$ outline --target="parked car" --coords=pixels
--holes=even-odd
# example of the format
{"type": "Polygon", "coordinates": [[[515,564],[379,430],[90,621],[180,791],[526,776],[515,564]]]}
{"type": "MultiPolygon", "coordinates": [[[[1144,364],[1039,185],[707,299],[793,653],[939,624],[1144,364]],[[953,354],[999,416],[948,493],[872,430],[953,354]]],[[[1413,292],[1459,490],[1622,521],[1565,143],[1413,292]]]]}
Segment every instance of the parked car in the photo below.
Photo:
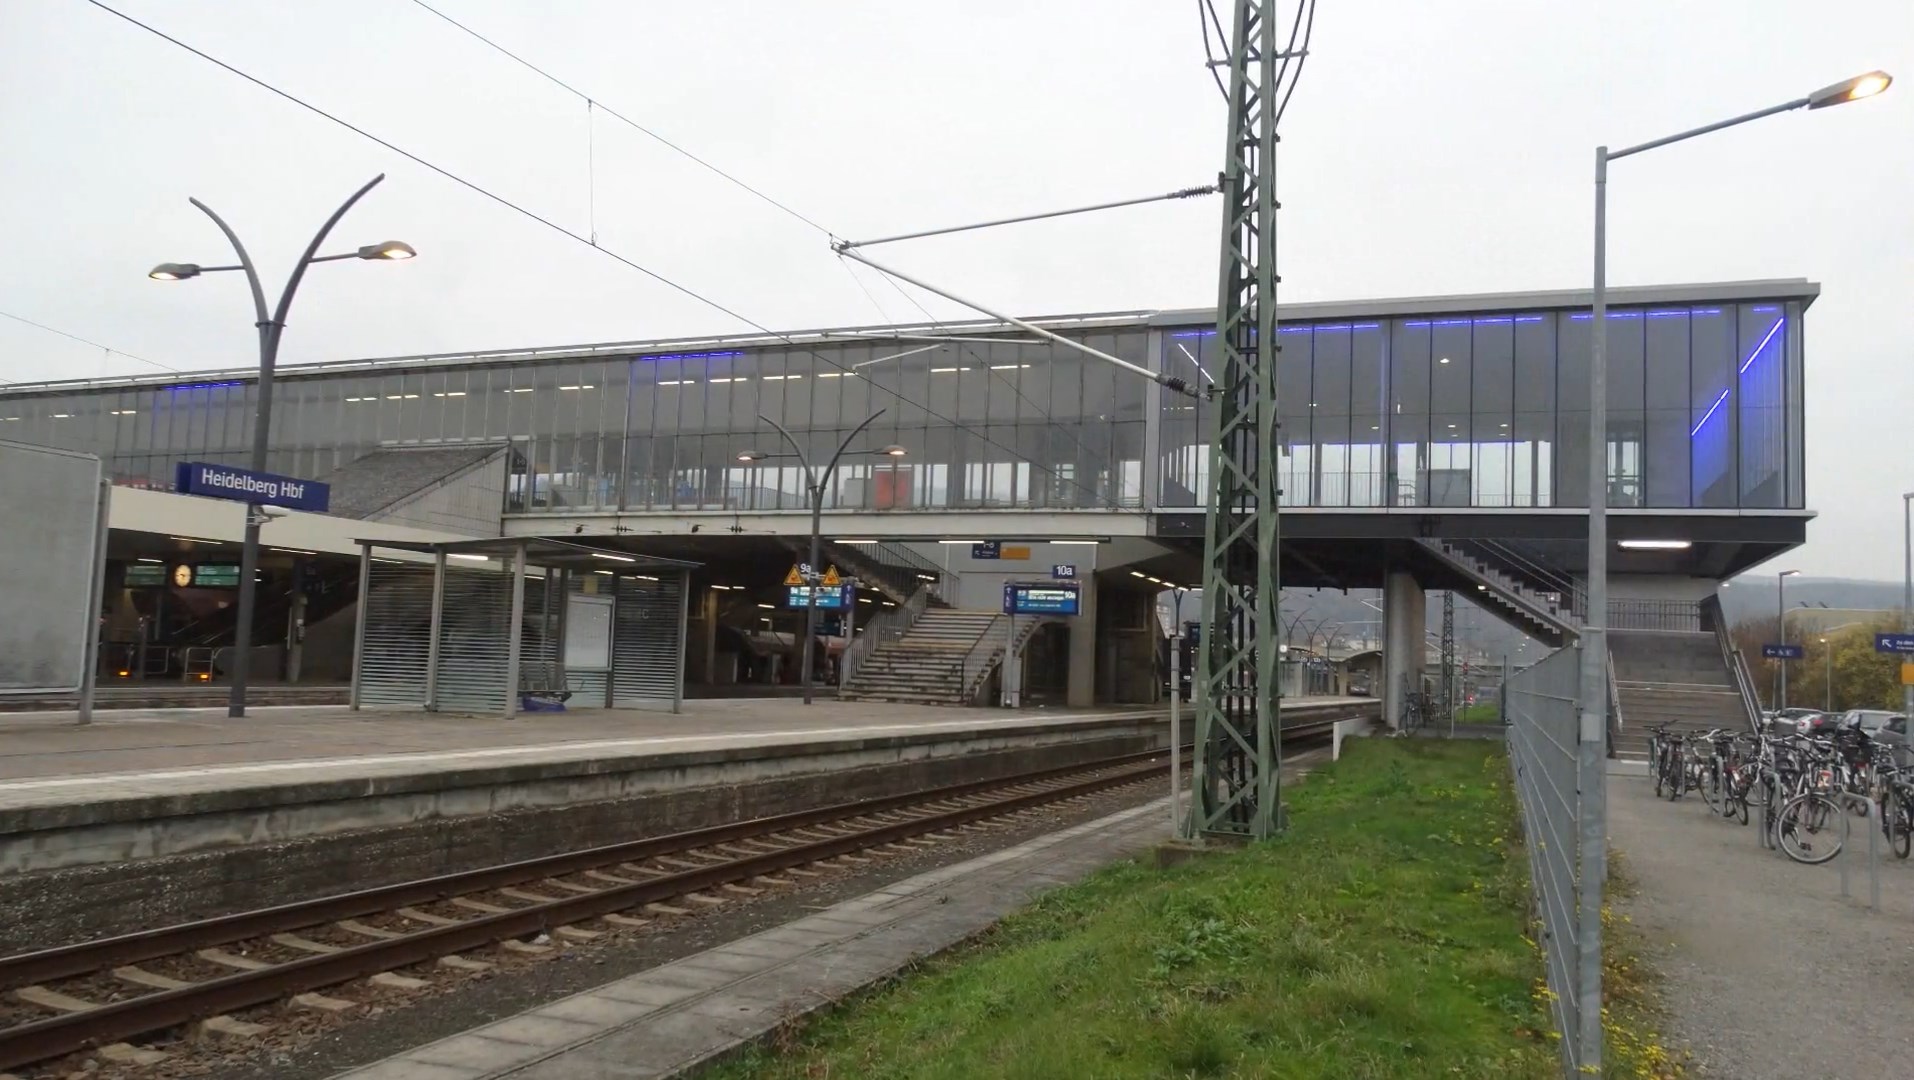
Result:
{"type": "Polygon", "coordinates": [[[1853,709],[1840,716],[1838,726],[1845,728],[1857,729],[1872,735],[1885,730],[1905,736],[1907,732],[1907,716],[1887,710],[1853,709]]]}

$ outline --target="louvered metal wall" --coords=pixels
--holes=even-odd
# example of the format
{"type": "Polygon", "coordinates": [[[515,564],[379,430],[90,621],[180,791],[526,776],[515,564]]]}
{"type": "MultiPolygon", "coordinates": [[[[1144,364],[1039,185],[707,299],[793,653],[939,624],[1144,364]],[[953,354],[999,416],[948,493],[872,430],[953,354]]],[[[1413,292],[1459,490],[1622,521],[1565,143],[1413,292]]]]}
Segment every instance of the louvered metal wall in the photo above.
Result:
{"type": "MultiPolygon", "coordinates": [[[[447,565],[437,682],[438,710],[453,712],[504,713],[509,699],[509,630],[511,618],[512,575],[507,571],[447,565]]],[[[430,573],[428,568],[426,584],[428,606],[430,597],[430,573]]],[[[532,591],[528,582],[528,606],[532,591]]]]}
{"type": "Polygon", "coordinates": [[[425,704],[433,586],[433,567],[429,564],[374,561],[370,565],[368,587],[361,601],[365,606],[359,663],[359,702],[364,705],[421,705],[425,704]]]}
{"type": "Polygon", "coordinates": [[[682,571],[661,570],[656,581],[633,577],[616,578],[615,594],[612,689],[614,707],[677,709],[682,699],[686,577],[682,571]]]}

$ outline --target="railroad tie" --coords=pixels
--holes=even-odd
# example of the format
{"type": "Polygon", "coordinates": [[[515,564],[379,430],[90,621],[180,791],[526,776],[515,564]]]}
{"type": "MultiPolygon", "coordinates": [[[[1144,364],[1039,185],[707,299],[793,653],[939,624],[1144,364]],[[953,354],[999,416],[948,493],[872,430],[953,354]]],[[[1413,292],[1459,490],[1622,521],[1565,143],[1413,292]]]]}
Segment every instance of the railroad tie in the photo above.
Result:
{"type": "Polygon", "coordinates": [[[733,883],[727,883],[719,887],[724,891],[745,896],[756,896],[761,894],[763,890],[733,883]]]}
{"type": "Polygon", "coordinates": [[[440,966],[454,970],[470,972],[478,972],[490,970],[494,965],[488,962],[475,960],[460,955],[454,954],[440,957],[435,962],[440,966]]]}
{"type": "Polygon", "coordinates": [[[711,862],[692,862],[685,860],[661,856],[654,860],[663,865],[686,871],[693,871],[707,869],[720,863],[711,862]]]}
{"type": "Polygon", "coordinates": [[[593,870],[583,871],[583,876],[615,886],[627,886],[637,884],[635,880],[593,870]]]}
{"type": "Polygon", "coordinates": [[[615,913],[610,913],[600,917],[608,924],[617,927],[632,929],[640,928],[649,925],[649,920],[634,918],[615,913]]]}
{"type": "Polygon", "coordinates": [[[675,916],[684,916],[692,913],[687,909],[659,903],[647,903],[642,910],[656,914],[675,916]]]}
{"type": "Polygon", "coordinates": [[[482,914],[504,914],[512,909],[465,897],[453,897],[448,902],[454,905],[482,914]]]}
{"type": "MultiPolygon", "coordinates": [[[[143,1066],[156,1064],[169,1056],[166,1052],[121,1042],[99,1047],[97,1052],[100,1058],[110,1063],[143,1066]]],[[[0,1074],[0,1080],[4,1080],[13,1074],[0,1074]]]]}
{"type": "Polygon", "coordinates": [[[289,933],[271,935],[270,940],[285,947],[320,955],[325,955],[342,951],[341,947],[320,942],[289,933]]]}
{"type": "Polygon", "coordinates": [[[627,872],[640,875],[648,879],[654,879],[660,877],[669,876],[667,872],[631,863],[621,863],[618,868],[627,872]]]}
{"type": "Polygon", "coordinates": [[[580,885],[554,878],[548,878],[540,882],[541,887],[551,887],[577,894],[588,894],[601,891],[589,886],[580,885]]]}
{"type": "Polygon", "coordinates": [[[38,985],[29,985],[15,989],[14,996],[22,1001],[54,1011],[69,1013],[76,1013],[89,1011],[98,1007],[96,1003],[87,1001],[38,985]]]}
{"type": "Polygon", "coordinates": [[[570,941],[583,942],[595,941],[605,936],[605,932],[592,930],[570,925],[563,925],[556,928],[553,932],[553,936],[560,937],[570,941]]]}
{"type": "Polygon", "coordinates": [[[231,1016],[222,1014],[207,1018],[198,1023],[197,1029],[202,1036],[230,1039],[251,1039],[262,1035],[269,1029],[267,1025],[240,1020],[231,1016]]]}
{"type": "Polygon", "coordinates": [[[166,990],[183,989],[192,983],[160,974],[132,965],[113,969],[113,975],[120,980],[133,984],[153,989],[166,990]]]}
{"type": "Polygon", "coordinates": [[[356,1007],[356,1002],[311,992],[293,995],[290,999],[291,1004],[297,1007],[325,1013],[341,1013],[356,1007]]]}
{"type": "Polygon", "coordinates": [[[499,943],[500,947],[508,951],[533,955],[541,955],[552,951],[552,945],[521,941],[514,938],[509,938],[499,943]]]}
{"type": "Polygon", "coordinates": [[[377,940],[387,940],[394,939],[404,936],[402,932],[387,930],[366,924],[357,920],[349,919],[337,920],[333,925],[342,930],[377,940]]]}
{"type": "Polygon", "coordinates": [[[401,907],[395,912],[405,918],[435,926],[446,926],[459,924],[460,920],[427,912],[411,907],[401,907]]]}
{"type": "Polygon", "coordinates": [[[560,898],[513,887],[504,887],[495,890],[501,895],[537,904],[549,904],[560,898]]]}
{"type": "Polygon", "coordinates": [[[372,985],[389,989],[410,990],[422,989],[430,985],[426,980],[397,974],[393,972],[382,972],[367,977],[366,981],[372,985]]]}
{"type": "Polygon", "coordinates": [[[262,970],[272,967],[270,963],[215,948],[208,948],[195,953],[199,958],[208,962],[242,971],[255,971],[262,970]]]}
{"type": "Polygon", "coordinates": [[[719,906],[726,902],[723,898],[709,895],[705,893],[693,892],[685,895],[683,899],[691,901],[708,906],[719,906]]]}

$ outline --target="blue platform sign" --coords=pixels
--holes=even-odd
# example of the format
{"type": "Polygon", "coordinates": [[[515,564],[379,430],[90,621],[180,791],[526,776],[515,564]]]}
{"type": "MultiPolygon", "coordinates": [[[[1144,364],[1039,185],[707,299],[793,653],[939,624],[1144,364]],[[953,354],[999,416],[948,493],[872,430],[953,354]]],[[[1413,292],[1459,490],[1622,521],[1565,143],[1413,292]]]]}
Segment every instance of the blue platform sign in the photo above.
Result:
{"type": "Polygon", "coordinates": [[[1073,564],[1054,564],[1052,568],[1052,577],[1061,580],[1074,580],[1077,576],[1077,567],[1073,564]]]}
{"type": "Polygon", "coordinates": [[[1073,616],[1080,614],[1080,589],[1078,585],[1053,583],[1036,584],[1006,583],[1003,588],[1003,611],[1007,614],[1041,614],[1073,616]]]}
{"type": "Polygon", "coordinates": [[[1877,652],[1895,654],[1914,654],[1914,634],[1900,633],[1876,633],[1875,638],[1875,648],[1877,652]]]}
{"type": "MultiPolygon", "coordinates": [[[[854,590],[847,585],[817,587],[816,608],[820,611],[834,610],[839,611],[849,608],[854,601],[854,590]]],[[[794,609],[804,609],[810,606],[810,586],[804,585],[787,586],[787,607],[794,609]]]]}
{"type": "Polygon", "coordinates": [[[1001,540],[987,540],[971,544],[971,559],[976,560],[995,560],[1001,558],[1001,540]]]}
{"type": "Polygon", "coordinates": [[[1804,658],[1805,654],[1804,647],[1799,645],[1766,644],[1762,645],[1762,656],[1769,659],[1800,660],[1804,658]]]}
{"type": "Polygon", "coordinates": [[[329,484],[228,466],[194,462],[181,462],[176,465],[175,490],[180,493],[320,513],[329,509],[329,484]]]}

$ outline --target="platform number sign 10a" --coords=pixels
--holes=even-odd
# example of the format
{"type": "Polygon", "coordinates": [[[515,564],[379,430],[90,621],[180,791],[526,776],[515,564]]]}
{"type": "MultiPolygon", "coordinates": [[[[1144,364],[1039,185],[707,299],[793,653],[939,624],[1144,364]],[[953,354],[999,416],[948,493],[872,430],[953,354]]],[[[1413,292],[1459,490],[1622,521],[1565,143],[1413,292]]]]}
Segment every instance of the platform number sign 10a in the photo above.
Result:
{"type": "Polygon", "coordinates": [[[1075,564],[1054,564],[1052,568],[1052,577],[1061,580],[1073,580],[1077,578],[1077,569],[1075,564]]]}

